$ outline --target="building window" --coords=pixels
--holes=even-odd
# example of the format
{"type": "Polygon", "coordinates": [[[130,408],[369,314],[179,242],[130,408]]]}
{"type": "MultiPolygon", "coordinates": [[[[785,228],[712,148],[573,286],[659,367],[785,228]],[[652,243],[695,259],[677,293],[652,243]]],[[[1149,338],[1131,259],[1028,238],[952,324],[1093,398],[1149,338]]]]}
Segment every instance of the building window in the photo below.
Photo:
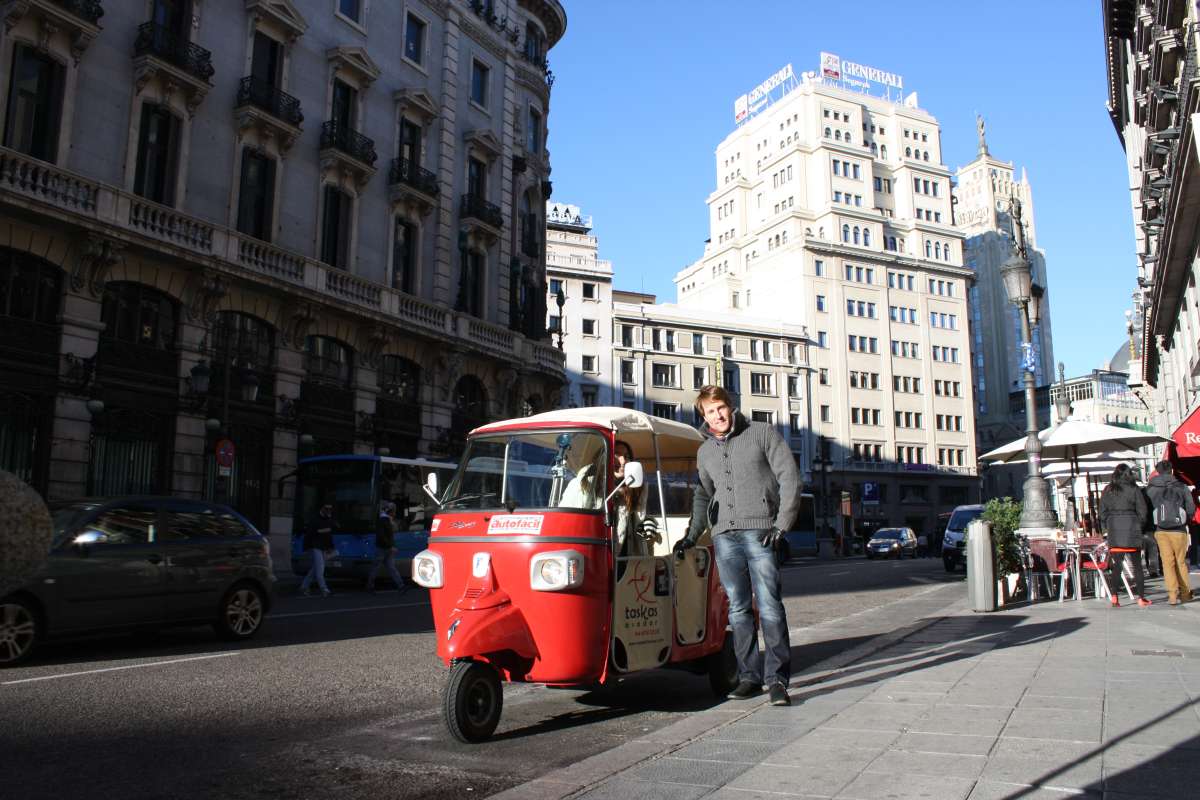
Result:
{"type": "Polygon", "coordinates": [[[621,325],[621,343],[623,347],[633,347],[633,326],[629,325],[621,325]]]}
{"type": "Polygon", "coordinates": [[[264,241],[271,241],[275,176],[275,161],[264,154],[245,147],[243,151],[239,191],[237,228],[240,232],[264,241]]]}
{"type": "Polygon", "coordinates": [[[702,387],[706,384],[707,370],[703,367],[693,367],[693,380],[692,378],[693,388],[698,389],[702,387]]]}
{"type": "Polygon", "coordinates": [[[816,310],[822,312],[826,311],[826,299],[824,295],[816,295],[816,310]]]}
{"type": "Polygon", "coordinates": [[[829,385],[829,372],[828,368],[821,367],[819,370],[819,385],[829,385]]]}
{"type": "Polygon", "coordinates": [[[487,193],[487,165],[483,162],[474,158],[468,158],[468,179],[467,186],[468,194],[480,199],[486,199],[487,193]]]}
{"type": "Polygon", "coordinates": [[[751,393],[758,395],[773,395],[772,380],[772,375],[768,373],[761,373],[751,372],[751,393]]]}
{"type": "Polygon", "coordinates": [[[795,436],[803,433],[799,414],[789,414],[789,431],[791,435],[795,436]]]}
{"type": "Polygon", "coordinates": [[[795,375],[789,375],[787,378],[787,385],[788,397],[791,399],[797,399],[800,397],[799,386],[799,377],[795,375]]]}
{"type": "Polygon", "coordinates": [[[352,386],[353,364],[353,352],[349,347],[334,339],[322,336],[309,336],[306,341],[305,358],[306,378],[315,382],[348,389],[352,386]]]}
{"type": "Polygon", "coordinates": [[[768,424],[773,424],[773,415],[772,411],[754,410],[752,412],[752,421],[765,423],[768,424]]]}
{"type": "Polygon", "coordinates": [[[583,386],[581,389],[581,399],[583,407],[595,407],[597,404],[597,399],[598,391],[596,386],[583,386]]]}
{"type": "Polygon", "coordinates": [[[583,355],[581,361],[582,371],[586,373],[592,373],[596,372],[596,356],[590,355],[583,355]]]}
{"type": "Polygon", "coordinates": [[[408,13],[406,23],[404,57],[417,64],[422,64],[424,51],[426,31],[427,26],[425,22],[411,13],[408,13]]]}
{"type": "Polygon", "coordinates": [[[552,297],[556,297],[559,293],[564,291],[564,285],[562,279],[550,279],[549,284],[549,292],[552,297]]]}
{"type": "Polygon", "coordinates": [[[353,21],[361,24],[362,4],[363,0],[338,0],[338,10],[340,14],[353,21]]]}
{"type": "Polygon", "coordinates": [[[471,84],[471,101],[486,109],[488,100],[488,86],[490,75],[490,68],[478,61],[472,61],[471,84]]]}
{"type": "Polygon", "coordinates": [[[527,150],[531,153],[536,153],[540,152],[542,135],[542,114],[536,109],[530,106],[528,116],[529,116],[527,150]]]}
{"type": "Polygon", "coordinates": [[[674,421],[676,418],[676,404],[654,402],[652,406],[652,415],[661,418],[674,421]]]}
{"type": "Polygon", "coordinates": [[[596,320],[592,319],[582,319],[582,334],[592,336],[596,335],[596,320]]]}
{"type": "Polygon", "coordinates": [[[482,318],[484,313],[483,295],[484,283],[485,255],[477,251],[472,250],[465,253],[464,268],[464,274],[462,278],[462,292],[459,310],[471,315],[482,318]]]}
{"type": "Polygon", "coordinates": [[[166,205],[173,205],[174,201],[179,131],[179,122],[165,107],[146,102],[142,109],[134,189],[135,193],[149,200],[166,205]]]}
{"type": "Polygon", "coordinates": [[[826,348],[828,345],[828,335],[826,331],[818,331],[817,342],[818,347],[822,348],[826,348]]]}
{"type": "Polygon", "coordinates": [[[702,354],[704,351],[704,342],[702,334],[692,333],[692,349],[695,354],[702,354]]]}
{"type": "Polygon", "coordinates": [[[732,337],[724,336],[722,339],[722,355],[727,358],[732,357],[733,355],[733,341],[732,337]]]}
{"type": "Polygon", "coordinates": [[[23,44],[15,44],[14,51],[4,141],[5,146],[47,162],[55,163],[56,159],[60,125],[64,72],[63,66],[48,56],[39,53],[23,44]]]}
{"type": "Polygon", "coordinates": [[[631,359],[622,359],[620,363],[621,365],[621,380],[623,384],[635,384],[635,362],[631,359]]]}
{"type": "Polygon", "coordinates": [[[831,414],[829,405],[821,405],[819,408],[819,415],[820,421],[825,423],[830,422],[831,414]]]}
{"type": "Polygon", "coordinates": [[[547,325],[548,332],[552,333],[556,333],[561,330],[562,318],[556,315],[549,315],[547,325]]]}
{"type": "Polygon", "coordinates": [[[321,242],[321,262],[340,269],[348,269],[352,198],[335,186],[326,185],[324,189],[321,242]]]}
{"type": "Polygon", "coordinates": [[[676,366],[672,364],[654,364],[652,368],[652,380],[653,386],[660,388],[678,388],[676,376],[676,366]]]}
{"type": "Polygon", "coordinates": [[[596,284],[587,282],[582,282],[582,297],[585,299],[596,299],[596,284]]]}
{"type": "Polygon", "coordinates": [[[414,281],[417,264],[417,227],[410,222],[401,218],[396,218],[394,232],[393,255],[393,269],[392,284],[393,288],[410,294],[414,292],[414,281]]]}

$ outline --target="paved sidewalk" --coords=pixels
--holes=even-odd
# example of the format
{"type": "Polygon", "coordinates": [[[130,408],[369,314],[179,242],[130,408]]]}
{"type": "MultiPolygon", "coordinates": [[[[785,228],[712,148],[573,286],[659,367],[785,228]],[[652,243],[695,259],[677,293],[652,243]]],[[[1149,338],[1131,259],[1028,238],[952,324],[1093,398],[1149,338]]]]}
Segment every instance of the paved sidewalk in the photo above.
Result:
{"type": "Polygon", "coordinates": [[[863,657],[793,677],[791,708],[770,707],[762,700],[723,703],[658,732],[506,792],[498,797],[645,800],[758,800],[803,797],[816,798],[1033,799],[1081,796],[1119,800],[1196,797],[1196,765],[1200,760],[1200,602],[1170,608],[1157,580],[1150,585],[1155,605],[1145,609],[1126,604],[1117,610],[1092,599],[1021,606],[990,614],[970,613],[961,600],[930,614],[907,635],[863,657]]]}

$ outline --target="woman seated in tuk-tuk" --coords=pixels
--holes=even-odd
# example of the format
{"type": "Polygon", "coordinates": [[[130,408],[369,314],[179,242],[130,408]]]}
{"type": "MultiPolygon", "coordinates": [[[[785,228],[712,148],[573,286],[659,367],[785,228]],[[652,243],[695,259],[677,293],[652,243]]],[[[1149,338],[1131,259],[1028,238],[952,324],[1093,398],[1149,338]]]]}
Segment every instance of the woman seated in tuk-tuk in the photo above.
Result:
{"type": "MultiPolygon", "coordinates": [[[[646,487],[642,487],[635,489],[621,485],[614,497],[617,513],[616,531],[619,555],[623,556],[646,555],[652,552],[652,542],[657,539],[657,525],[654,520],[645,518],[647,502],[646,487]]],[[[614,453],[615,468],[613,474],[613,485],[620,485],[624,478],[624,466],[635,459],[631,446],[626,442],[618,440],[615,444],[614,453]]]]}

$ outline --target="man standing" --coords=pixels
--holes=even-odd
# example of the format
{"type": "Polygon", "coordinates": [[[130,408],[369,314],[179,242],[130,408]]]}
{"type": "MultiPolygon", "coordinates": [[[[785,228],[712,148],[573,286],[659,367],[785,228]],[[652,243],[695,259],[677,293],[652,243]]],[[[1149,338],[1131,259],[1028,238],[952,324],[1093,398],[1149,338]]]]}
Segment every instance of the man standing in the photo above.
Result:
{"type": "Polygon", "coordinates": [[[1150,479],[1147,490],[1150,498],[1155,529],[1154,537],[1158,545],[1170,606],[1193,600],[1186,558],[1188,543],[1187,522],[1195,515],[1196,507],[1189,488],[1175,477],[1171,463],[1163,459],[1156,466],[1157,474],[1150,479]]]}
{"type": "Polygon", "coordinates": [[[335,553],[333,537],[339,526],[333,516],[333,503],[323,502],[319,508],[318,512],[310,522],[305,531],[303,542],[304,549],[310,553],[311,561],[310,569],[301,582],[300,591],[301,595],[308,595],[314,578],[323,596],[328,597],[332,595],[326,583],[324,577],[326,556],[335,553]]]}
{"type": "Polygon", "coordinates": [[[761,694],[765,678],[772,705],[791,705],[787,689],[790,678],[790,642],[781,593],[781,583],[775,557],[775,545],[797,516],[801,479],[791,452],[775,429],[766,423],[750,422],[733,408],[732,396],[721,386],[708,385],[701,388],[695,404],[704,421],[699,430],[705,439],[697,454],[698,477],[689,532],[675,547],[677,557],[695,544],[707,525],[711,525],[719,576],[730,602],[729,613],[739,670],[739,684],[728,696],[732,699],[745,699],[761,694]],[[766,648],[765,662],[760,652],[753,604],[757,605],[766,648]]]}
{"type": "Polygon", "coordinates": [[[395,564],[396,504],[390,501],[382,501],[375,536],[375,559],[366,581],[366,591],[372,594],[375,590],[375,582],[380,566],[385,566],[400,594],[407,592],[407,586],[397,569],[395,564]]]}

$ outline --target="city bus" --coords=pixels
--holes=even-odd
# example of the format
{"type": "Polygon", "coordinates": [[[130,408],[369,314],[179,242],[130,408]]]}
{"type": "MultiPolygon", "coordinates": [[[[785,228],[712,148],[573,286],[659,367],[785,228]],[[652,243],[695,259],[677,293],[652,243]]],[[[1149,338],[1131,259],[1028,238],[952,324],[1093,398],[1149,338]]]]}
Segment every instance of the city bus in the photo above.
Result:
{"type": "Polygon", "coordinates": [[[814,495],[806,492],[801,494],[799,512],[789,531],[787,531],[777,547],[776,555],[780,564],[784,563],[792,557],[803,553],[816,555],[818,550],[816,527],[814,495]]]}
{"type": "Polygon", "coordinates": [[[417,458],[400,458],[372,455],[335,455],[304,458],[298,465],[292,529],[292,567],[295,575],[304,576],[310,567],[310,558],[303,545],[305,527],[324,502],[332,503],[339,531],[334,537],[336,554],[326,560],[326,577],[365,579],[375,559],[375,534],[381,501],[396,502],[396,563],[402,576],[409,572],[412,557],[427,546],[430,525],[438,507],[423,489],[430,473],[435,473],[443,486],[455,472],[458,464],[417,458]]]}

